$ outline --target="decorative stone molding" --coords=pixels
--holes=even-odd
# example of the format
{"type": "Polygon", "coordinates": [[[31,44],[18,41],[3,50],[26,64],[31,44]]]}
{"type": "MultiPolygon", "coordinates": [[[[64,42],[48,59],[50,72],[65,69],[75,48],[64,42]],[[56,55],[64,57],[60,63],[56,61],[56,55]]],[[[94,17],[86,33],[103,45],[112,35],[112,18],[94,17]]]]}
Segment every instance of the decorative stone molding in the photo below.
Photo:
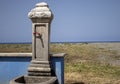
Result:
{"type": "Polygon", "coordinates": [[[50,9],[49,8],[47,3],[44,2],[36,4],[35,8],[31,10],[28,14],[28,17],[32,19],[33,18],[49,18],[50,19],[51,18],[52,20],[53,15],[50,9]]]}

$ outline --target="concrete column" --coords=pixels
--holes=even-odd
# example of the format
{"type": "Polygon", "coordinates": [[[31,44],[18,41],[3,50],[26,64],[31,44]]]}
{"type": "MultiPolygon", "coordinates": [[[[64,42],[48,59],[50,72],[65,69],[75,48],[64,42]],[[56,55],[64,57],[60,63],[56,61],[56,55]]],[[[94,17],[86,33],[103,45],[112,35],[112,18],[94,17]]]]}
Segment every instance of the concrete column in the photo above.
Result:
{"type": "Polygon", "coordinates": [[[47,3],[41,2],[43,3],[40,3],[36,4],[35,8],[30,11],[28,15],[32,22],[32,60],[30,66],[28,68],[28,74],[26,75],[13,80],[12,80],[10,84],[58,84],[58,83],[57,79],[55,75],[52,75],[50,64],[50,57],[49,50],[50,28],[50,24],[53,18],[53,15],[48,6],[47,3]]]}
{"type": "Polygon", "coordinates": [[[50,37],[50,24],[53,18],[53,15],[47,4],[48,3],[41,2],[43,3],[40,3],[36,4],[35,8],[30,11],[28,15],[32,22],[32,60],[29,68],[28,69],[29,75],[38,75],[43,76],[47,75],[45,76],[51,75],[51,70],[50,66],[49,62],[50,64],[49,55],[49,45],[50,39],[49,41],[50,37]]]}

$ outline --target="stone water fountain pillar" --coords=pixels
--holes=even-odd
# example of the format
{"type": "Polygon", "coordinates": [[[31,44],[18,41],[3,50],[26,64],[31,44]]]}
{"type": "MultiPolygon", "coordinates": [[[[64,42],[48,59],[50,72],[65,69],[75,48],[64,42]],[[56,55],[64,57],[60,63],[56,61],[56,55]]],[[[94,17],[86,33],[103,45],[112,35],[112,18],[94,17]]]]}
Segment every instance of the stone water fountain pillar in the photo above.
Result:
{"type": "Polygon", "coordinates": [[[26,76],[25,77],[26,84],[33,84],[43,82],[47,81],[47,83],[41,83],[44,84],[54,84],[54,82],[56,79],[56,77],[53,77],[51,73],[50,61],[49,50],[50,34],[50,25],[53,18],[53,15],[47,4],[48,3],[43,2],[41,3],[36,4],[35,8],[30,11],[28,15],[32,22],[32,60],[30,65],[28,69],[28,75],[26,76]]]}

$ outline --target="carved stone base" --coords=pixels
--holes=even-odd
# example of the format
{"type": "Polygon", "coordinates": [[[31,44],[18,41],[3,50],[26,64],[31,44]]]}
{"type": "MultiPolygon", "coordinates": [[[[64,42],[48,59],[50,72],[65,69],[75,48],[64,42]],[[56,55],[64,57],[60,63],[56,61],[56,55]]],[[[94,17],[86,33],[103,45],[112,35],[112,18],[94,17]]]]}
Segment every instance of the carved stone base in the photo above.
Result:
{"type": "Polygon", "coordinates": [[[28,69],[28,75],[31,76],[51,76],[51,70],[49,61],[42,61],[32,60],[30,65],[28,69]]]}

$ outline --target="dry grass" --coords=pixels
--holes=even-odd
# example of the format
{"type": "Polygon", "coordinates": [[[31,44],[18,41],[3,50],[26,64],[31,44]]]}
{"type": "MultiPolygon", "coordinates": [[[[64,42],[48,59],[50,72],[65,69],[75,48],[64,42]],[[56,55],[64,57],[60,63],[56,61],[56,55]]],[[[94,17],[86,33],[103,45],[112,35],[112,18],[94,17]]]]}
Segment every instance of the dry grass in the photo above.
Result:
{"type": "Polygon", "coordinates": [[[56,53],[60,52],[64,52],[68,54],[65,58],[65,84],[120,84],[120,67],[118,66],[120,63],[118,65],[114,65],[114,64],[110,62],[112,62],[120,59],[120,56],[119,51],[117,51],[113,49],[109,46],[105,47],[105,46],[101,48],[102,47],[98,47],[101,45],[100,43],[99,46],[97,46],[97,44],[93,45],[95,44],[71,44],[67,43],[65,44],[52,44],[51,47],[51,52],[56,53]]]}
{"type": "Polygon", "coordinates": [[[0,44],[0,53],[9,52],[7,53],[12,52],[31,52],[32,49],[31,44],[0,44]]]}
{"type": "Polygon", "coordinates": [[[72,72],[74,73],[66,73],[65,77],[67,78],[64,80],[67,80],[65,84],[119,84],[120,82],[120,81],[118,78],[117,80],[113,79],[110,80],[110,78],[104,77],[106,78],[94,76],[93,73],[89,73],[87,74],[72,72]]]}
{"type": "Polygon", "coordinates": [[[100,65],[86,64],[88,63],[84,64],[84,63],[82,64],[70,65],[66,65],[65,72],[65,84],[79,83],[81,82],[85,84],[118,84],[120,83],[116,81],[120,81],[119,79],[120,75],[120,67],[114,67],[106,65],[107,66],[100,65]]]}

